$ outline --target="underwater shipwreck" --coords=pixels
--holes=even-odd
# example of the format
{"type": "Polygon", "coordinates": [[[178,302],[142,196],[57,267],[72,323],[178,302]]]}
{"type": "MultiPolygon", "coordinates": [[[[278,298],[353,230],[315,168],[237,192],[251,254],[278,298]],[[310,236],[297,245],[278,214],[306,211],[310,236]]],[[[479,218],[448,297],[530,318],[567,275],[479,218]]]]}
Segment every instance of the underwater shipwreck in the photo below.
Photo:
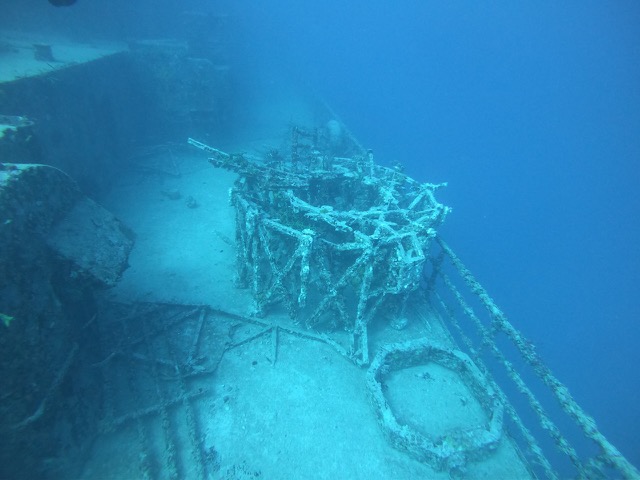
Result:
{"type": "MultiPolygon", "coordinates": [[[[316,106],[315,124],[290,126],[284,140],[260,151],[226,152],[205,140],[209,112],[193,88],[189,98],[167,98],[173,79],[167,71],[167,61],[210,65],[176,44],[146,43],[131,51],[119,52],[64,69],[54,83],[19,79],[2,85],[9,94],[0,105],[5,138],[0,138],[0,241],[0,296],[1,420],[0,475],[15,478],[123,478],[124,472],[137,478],[292,478],[303,460],[271,454],[270,443],[283,450],[296,422],[276,420],[291,406],[276,385],[298,392],[304,408],[363,397],[360,407],[326,408],[327,424],[314,426],[296,442],[325,442],[316,467],[317,478],[328,478],[370,462],[382,478],[391,474],[427,478],[566,478],[640,478],[640,472],[599,432],[595,420],[585,412],[438,232],[452,210],[436,200],[444,184],[419,183],[397,167],[382,166],[325,105],[316,106]],[[227,280],[246,295],[232,307],[224,304],[136,300],[117,302],[104,293],[120,283],[138,241],[136,229],[82,192],[92,167],[55,164],[47,155],[47,141],[34,148],[29,140],[48,131],[20,101],[39,89],[54,89],[83,76],[101,78],[115,66],[139,73],[144,88],[160,79],[167,130],[194,131],[192,139],[145,153],[144,159],[170,158],[171,169],[178,155],[229,173],[233,182],[224,196],[234,211],[233,239],[213,230],[209,232],[216,249],[233,252],[235,269],[220,271],[205,263],[200,267],[217,282],[227,280]],[[301,377],[331,382],[324,390],[290,386],[284,375],[306,364],[312,365],[301,377]],[[393,458],[398,470],[376,465],[367,456],[393,458]],[[244,375],[251,375],[248,385],[260,385],[254,390],[233,386],[244,375]],[[119,444],[128,454],[119,467],[113,449],[119,444]],[[384,440],[370,447],[357,438],[376,438],[378,432],[384,440]],[[350,450],[362,452],[360,458],[350,458],[350,450]],[[225,432],[239,440],[225,443],[225,432]],[[338,425],[328,430],[332,417],[338,425]]],[[[113,137],[88,140],[82,129],[87,117],[66,115],[78,119],[77,133],[85,150],[114,148],[113,137]]],[[[225,68],[210,68],[214,86],[199,78],[204,97],[224,83],[225,68]]],[[[163,191],[164,203],[181,198],[179,192],[163,191]]],[[[168,175],[149,162],[144,174],[168,175]]],[[[131,124],[110,130],[128,131],[137,120],[115,114],[131,124]]],[[[111,103],[101,98],[100,104],[119,105],[124,86],[111,103]]],[[[63,101],[60,109],[81,108],[63,101]]],[[[199,208],[195,200],[187,199],[190,210],[199,208]]]]}
{"type": "MultiPolygon", "coordinates": [[[[340,145],[341,152],[350,156],[335,156],[331,135],[320,129],[309,131],[293,126],[290,149],[285,155],[273,150],[264,158],[229,154],[190,138],[189,144],[212,155],[208,160],[214,167],[228,169],[240,175],[229,195],[236,212],[237,286],[251,289],[256,317],[262,318],[270,305],[281,304],[297,325],[320,332],[315,338],[334,347],[342,356],[367,369],[367,385],[373,408],[386,437],[396,447],[439,470],[464,473],[468,462],[491,455],[505,432],[504,422],[512,425],[528,450],[548,479],[559,477],[482,358],[482,351],[492,354],[519,392],[523,395],[560,451],[571,459],[581,478],[591,478],[611,467],[630,479],[638,473],[598,431],[593,420],[581,408],[536,354],[535,346],[521,335],[436,230],[451,210],[437,201],[434,194],[447,184],[418,183],[399,169],[376,165],[372,152],[363,148],[350,135],[348,145],[340,145]],[[486,424],[431,437],[398,422],[385,396],[385,377],[394,371],[434,362],[454,372],[476,397],[487,417],[486,424]],[[557,427],[535,395],[498,346],[498,336],[506,336],[537,377],[549,388],[565,412],[602,451],[584,463],[557,427]],[[381,346],[371,359],[368,328],[377,315],[388,319],[388,328],[403,329],[411,302],[419,302],[423,299],[429,315],[437,315],[459,340],[445,344],[424,337],[381,346]],[[485,312],[476,312],[450,278],[455,273],[472,295],[476,295],[485,312]],[[341,346],[327,331],[348,331],[348,342],[341,346]],[[454,268],[447,274],[445,262],[454,268]]],[[[293,330],[293,334],[311,335],[293,330]]]]}

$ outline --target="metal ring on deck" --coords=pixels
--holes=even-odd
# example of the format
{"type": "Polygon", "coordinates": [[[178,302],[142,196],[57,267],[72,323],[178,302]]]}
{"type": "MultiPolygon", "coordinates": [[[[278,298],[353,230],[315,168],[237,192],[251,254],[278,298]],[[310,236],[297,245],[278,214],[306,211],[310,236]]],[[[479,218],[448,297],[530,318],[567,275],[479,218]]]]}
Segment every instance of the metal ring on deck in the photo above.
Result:
{"type": "Polygon", "coordinates": [[[502,436],[503,414],[503,406],[494,391],[480,371],[467,355],[460,351],[442,346],[423,339],[388,345],[379,350],[367,373],[367,383],[372,403],[385,434],[394,447],[405,451],[415,458],[430,465],[437,470],[464,469],[468,461],[484,458],[496,449],[502,436]],[[434,438],[406,425],[400,425],[383,393],[383,380],[389,372],[429,363],[436,363],[456,373],[477,399],[490,420],[484,426],[459,429],[434,438]]]}

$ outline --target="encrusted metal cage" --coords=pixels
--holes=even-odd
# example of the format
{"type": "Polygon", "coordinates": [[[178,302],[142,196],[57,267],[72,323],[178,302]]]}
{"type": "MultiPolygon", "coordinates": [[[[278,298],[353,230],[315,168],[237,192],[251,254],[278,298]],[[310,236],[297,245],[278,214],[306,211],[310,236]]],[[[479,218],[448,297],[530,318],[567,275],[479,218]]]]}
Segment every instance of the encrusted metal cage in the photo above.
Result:
{"type": "Polygon", "coordinates": [[[368,325],[375,314],[385,310],[390,318],[401,319],[408,295],[419,286],[429,244],[450,209],[437,202],[433,193],[445,184],[418,183],[400,170],[375,164],[372,152],[344,140],[338,146],[330,132],[335,125],[311,131],[293,127],[290,152],[271,151],[263,158],[228,154],[191,139],[189,143],[213,155],[210,159],[212,165],[237,172],[239,176],[230,193],[230,200],[236,211],[237,285],[252,289],[256,315],[264,315],[267,307],[283,304],[291,317],[309,327],[330,329],[345,328],[351,335],[350,356],[360,364],[369,364],[368,325]]]}

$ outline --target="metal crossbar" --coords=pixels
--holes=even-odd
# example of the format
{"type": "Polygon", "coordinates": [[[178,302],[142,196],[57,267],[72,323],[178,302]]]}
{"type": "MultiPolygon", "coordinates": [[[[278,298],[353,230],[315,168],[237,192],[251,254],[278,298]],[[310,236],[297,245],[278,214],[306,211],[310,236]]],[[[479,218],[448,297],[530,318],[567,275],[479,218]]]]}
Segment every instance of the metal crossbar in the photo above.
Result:
{"type": "Polygon", "coordinates": [[[126,434],[134,439],[129,451],[135,451],[137,464],[128,465],[136,476],[147,479],[166,479],[189,478],[200,479],[217,478],[225,473],[220,471],[219,457],[213,445],[205,441],[204,434],[207,410],[202,406],[219,399],[212,381],[225,355],[254,341],[271,343],[270,361],[275,366],[281,336],[288,335],[326,344],[348,359],[347,350],[326,335],[303,330],[287,324],[242,316],[207,306],[156,303],[114,304],[106,305],[100,319],[100,341],[104,358],[90,367],[101,373],[104,391],[104,414],[99,428],[101,437],[126,434]]]}
{"type": "Polygon", "coordinates": [[[118,432],[129,427],[137,439],[138,461],[138,472],[141,478],[181,478],[185,476],[201,479],[208,478],[212,467],[206,453],[193,403],[198,398],[211,393],[203,382],[214,373],[221,356],[205,359],[201,337],[211,338],[216,334],[212,326],[212,315],[205,307],[140,304],[129,305],[114,305],[108,309],[108,316],[101,321],[101,343],[106,358],[93,366],[102,372],[105,395],[105,414],[101,427],[102,434],[118,432]],[[186,425],[182,434],[175,425],[177,421],[186,425]]]}

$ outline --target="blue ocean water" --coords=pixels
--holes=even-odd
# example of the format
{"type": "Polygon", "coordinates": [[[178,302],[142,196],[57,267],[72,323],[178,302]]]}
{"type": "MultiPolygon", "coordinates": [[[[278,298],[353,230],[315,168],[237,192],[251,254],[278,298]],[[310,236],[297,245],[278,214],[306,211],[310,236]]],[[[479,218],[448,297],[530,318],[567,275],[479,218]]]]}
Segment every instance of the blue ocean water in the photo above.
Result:
{"type": "Polygon", "coordinates": [[[457,1],[439,2],[327,1],[314,3],[288,0],[273,2],[208,2],[132,1],[94,2],[79,0],[75,7],[51,11],[44,0],[29,0],[4,15],[1,26],[30,25],[44,29],[68,29],[77,35],[115,37],[175,36],[181,33],[176,14],[185,10],[224,11],[233,15],[238,39],[231,57],[239,73],[238,100],[257,96],[277,84],[279,90],[308,91],[323,97],[364,145],[372,148],[380,164],[402,163],[410,174],[423,181],[450,183],[438,198],[454,208],[441,232],[518,328],[536,343],[543,358],[610,439],[634,464],[640,465],[640,412],[636,406],[640,390],[640,309],[637,293],[640,275],[640,5],[633,1],[544,3],[496,2],[485,4],[457,1]]]}

